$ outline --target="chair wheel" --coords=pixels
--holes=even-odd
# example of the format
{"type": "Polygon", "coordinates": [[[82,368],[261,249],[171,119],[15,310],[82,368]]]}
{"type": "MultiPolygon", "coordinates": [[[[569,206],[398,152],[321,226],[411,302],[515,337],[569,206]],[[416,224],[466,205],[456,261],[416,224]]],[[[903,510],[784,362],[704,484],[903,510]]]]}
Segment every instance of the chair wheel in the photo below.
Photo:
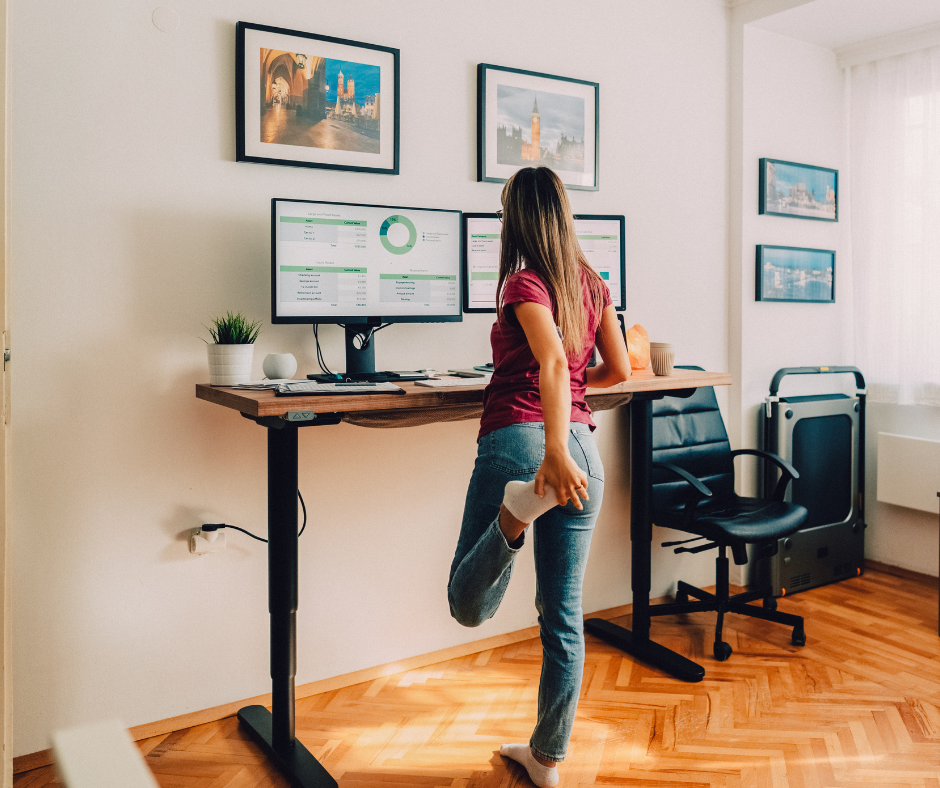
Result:
{"type": "Polygon", "coordinates": [[[800,647],[805,646],[806,640],[805,632],[801,626],[799,629],[794,629],[791,640],[792,645],[800,647]]]}
{"type": "Polygon", "coordinates": [[[715,643],[713,651],[714,657],[717,661],[726,661],[732,653],[732,649],[729,644],[721,641],[715,643]]]}
{"type": "Polygon", "coordinates": [[[762,602],[763,608],[769,610],[773,611],[777,610],[777,599],[774,597],[765,597],[762,602]]]}

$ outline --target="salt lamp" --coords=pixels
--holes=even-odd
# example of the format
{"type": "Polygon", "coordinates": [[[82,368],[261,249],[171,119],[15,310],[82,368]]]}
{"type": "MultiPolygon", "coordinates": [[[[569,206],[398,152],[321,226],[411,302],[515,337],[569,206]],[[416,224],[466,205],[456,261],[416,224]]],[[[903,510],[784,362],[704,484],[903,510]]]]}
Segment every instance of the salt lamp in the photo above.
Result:
{"type": "Polygon", "coordinates": [[[650,362],[650,343],[647,331],[642,325],[636,324],[626,331],[626,340],[631,367],[634,370],[642,370],[649,366],[650,362]]]}

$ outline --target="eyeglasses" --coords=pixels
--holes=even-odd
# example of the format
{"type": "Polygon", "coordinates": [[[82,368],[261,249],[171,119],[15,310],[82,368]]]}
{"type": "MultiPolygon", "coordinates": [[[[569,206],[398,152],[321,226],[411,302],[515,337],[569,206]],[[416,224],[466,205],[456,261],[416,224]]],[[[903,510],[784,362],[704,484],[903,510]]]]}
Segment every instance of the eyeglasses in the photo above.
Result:
{"type": "Polygon", "coordinates": [[[496,216],[502,223],[503,218],[504,210],[500,210],[496,212],[496,216]]]}

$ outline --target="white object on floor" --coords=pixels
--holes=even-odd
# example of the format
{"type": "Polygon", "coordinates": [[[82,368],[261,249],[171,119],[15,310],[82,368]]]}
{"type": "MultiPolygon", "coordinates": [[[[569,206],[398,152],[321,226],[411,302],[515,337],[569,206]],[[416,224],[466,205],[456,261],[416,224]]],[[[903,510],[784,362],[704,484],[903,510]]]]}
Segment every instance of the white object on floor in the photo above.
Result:
{"type": "Polygon", "coordinates": [[[534,757],[528,744],[503,744],[500,749],[500,754],[518,762],[525,767],[532,782],[540,788],[553,788],[559,781],[559,777],[557,767],[547,767],[539,763],[534,757]]]}
{"type": "Polygon", "coordinates": [[[937,514],[938,509],[937,492],[940,488],[940,441],[879,432],[877,444],[877,490],[876,497],[878,501],[937,514]]]}
{"type": "Polygon", "coordinates": [[[558,505],[556,495],[556,490],[550,485],[546,483],[544,496],[540,497],[535,493],[535,481],[524,482],[513,480],[505,485],[503,503],[512,515],[522,522],[531,523],[538,517],[558,505]]]}
{"type": "Polygon", "coordinates": [[[59,775],[67,788],[158,788],[157,783],[123,724],[117,720],[109,720],[55,732],[52,737],[53,753],[59,775]]]}

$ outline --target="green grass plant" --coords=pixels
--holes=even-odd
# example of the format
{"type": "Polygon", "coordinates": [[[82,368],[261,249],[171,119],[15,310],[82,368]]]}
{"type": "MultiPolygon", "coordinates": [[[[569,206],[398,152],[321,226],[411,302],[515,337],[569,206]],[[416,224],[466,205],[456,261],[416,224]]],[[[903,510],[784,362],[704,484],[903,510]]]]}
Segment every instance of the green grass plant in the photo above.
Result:
{"type": "Polygon", "coordinates": [[[251,322],[239,312],[233,313],[229,311],[222,317],[213,318],[211,326],[206,326],[215,344],[253,344],[260,333],[261,321],[251,322]]]}

